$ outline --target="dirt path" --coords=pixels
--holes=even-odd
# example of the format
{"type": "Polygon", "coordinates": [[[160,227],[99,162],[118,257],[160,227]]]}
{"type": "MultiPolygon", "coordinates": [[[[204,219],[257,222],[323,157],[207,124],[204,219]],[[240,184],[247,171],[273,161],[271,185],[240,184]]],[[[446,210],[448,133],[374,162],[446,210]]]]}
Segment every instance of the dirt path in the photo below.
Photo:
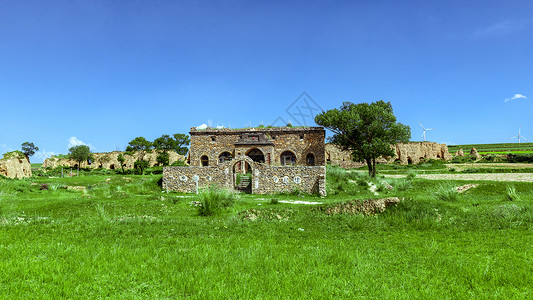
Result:
{"type": "MultiPolygon", "coordinates": [[[[533,173],[488,173],[483,174],[428,174],[424,175],[424,174],[417,175],[417,178],[420,178],[434,180],[471,180],[475,181],[479,180],[496,181],[504,181],[527,182],[533,182],[533,173]]],[[[401,178],[406,176],[404,175],[383,175],[386,177],[397,178],[401,178]]]]}

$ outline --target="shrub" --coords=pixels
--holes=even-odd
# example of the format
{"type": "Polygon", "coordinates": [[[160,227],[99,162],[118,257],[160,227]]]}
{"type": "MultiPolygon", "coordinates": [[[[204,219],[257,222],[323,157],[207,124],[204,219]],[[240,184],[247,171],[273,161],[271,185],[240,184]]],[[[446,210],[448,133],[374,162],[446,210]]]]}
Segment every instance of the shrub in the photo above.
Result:
{"type": "Polygon", "coordinates": [[[275,204],[279,204],[279,200],[276,198],[272,198],[269,203],[275,205],[275,204]]]}
{"type": "Polygon", "coordinates": [[[395,181],[393,185],[399,191],[404,191],[412,187],[412,183],[409,180],[405,179],[399,179],[395,181]]]}
{"type": "Polygon", "coordinates": [[[507,161],[511,163],[518,163],[533,162],[533,153],[509,153],[507,156],[507,161]]]}
{"type": "Polygon", "coordinates": [[[415,179],[417,174],[415,173],[417,172],[409,171],[408,170],[406,177],[407,180],[411,180],[415,179]]]}
{"type": "Polygon", "coordinates": [[[519,195],[514,186],[508,186],[507,189],[504,199],[507,201],[514,201],[519,200],[519,195]]]}
{"type": "Polygon", "coordinates": [[[456,201],[458,198],[458,193],[455,188],[452,185],[448,184],[443,184],[445,185],[440,185],[435,193],[435,197],[439,200],[451,202],[456,201]]]}
{"type": "Polygon", "coordinates": [[[196,199],[200,204],[197,206],[199,215],[204,216],[210,216],[218,213],[221,209],[226,208],[232,206],[236,198],[236,194],[231,191],[212,186],[209,187],[209,188],[201,190],[196,197],[196,199]]]}

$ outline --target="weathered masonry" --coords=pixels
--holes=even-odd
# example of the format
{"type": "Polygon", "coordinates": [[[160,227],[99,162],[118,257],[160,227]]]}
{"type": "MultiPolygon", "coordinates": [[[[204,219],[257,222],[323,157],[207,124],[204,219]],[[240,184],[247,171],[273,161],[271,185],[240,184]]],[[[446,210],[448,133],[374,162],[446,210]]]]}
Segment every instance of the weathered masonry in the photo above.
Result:
{"type": "Polygon", "coordinates": [[[324,146],[325,130],[321,127],[305,127],[299,128],[278,127],[274,128],[226,129],[211,129],[199,130],[195,128],[191,128],[191,144],[189,152],[189,159],[190,167],[165,167],[163,173],[163,187],[166,189],[185,192],[195,192],[197,185],[201,188],[213,184],[226,188],[242,189],[252,193],[260,194],[280,192],[287,192],[298,190],[303,192],[325,194],[325,150],[324,146]]]}

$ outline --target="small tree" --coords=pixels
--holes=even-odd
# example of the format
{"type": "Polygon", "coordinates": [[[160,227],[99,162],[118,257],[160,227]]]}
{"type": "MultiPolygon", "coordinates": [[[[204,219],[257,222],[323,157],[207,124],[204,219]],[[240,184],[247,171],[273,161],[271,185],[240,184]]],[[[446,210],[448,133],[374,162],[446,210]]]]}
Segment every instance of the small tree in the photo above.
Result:
{"type": "Polygon", "coordinates": [[[85,145],[80,145],[72,147],[69,150],[69,158],[72,159],[76,160],[78,163],[78,167],[81,167],[81,163],[85,161],[89,161],[92,157],[91,152],[89,147],[85,145]]]}
{"type": "Polygon", "coordinates": [[[145,169],[147,169],[149,166],[149,161],[140,159],[139,159],[134,162],[134,168],[139,171],[140,174],[142,175],[145,169]]]}
{"type": "Polygon", "coordinates": [[[122,153],[120,153],[117,158],[117,160],[120,164],[122,169],[122,173],[124,173],[125,159],[122,153]]]}
{"type": "Polygon", "coordinates": [[[34,155],[39,149],[39,148],[35,146],[33,142],[25,142],[21,144],[21,146],[22,152],[25,154],[29,161],[29,157],[34,155]]]}
{"type": "Polygon", "coordinates": [[[380,101],[370,104],[366,103],[354,104],[350,102],[344,102],[340,109],[333,109],[315,116],[315,122],[320,125],[325,127],[335,133],[329,140],[334,144],[340,145],[344,150],[351,150],[354,159],[360,161],[364,160],[367,164],[370,176],[374,177],[376,173],[376,158],[383,156],[390,156],[394,155],[394,150],[391,145],[401,142],[407,143],[411,135],[409,126],[397,123],[390,102],[380,101]]]}
{"type": "Polygon", "coordinates": [[[166,151],[162,151],[162,152],[158,154],[156,158],[158,165],[163,166],[168,166],[169,164],[169,155],[166,151]]]}

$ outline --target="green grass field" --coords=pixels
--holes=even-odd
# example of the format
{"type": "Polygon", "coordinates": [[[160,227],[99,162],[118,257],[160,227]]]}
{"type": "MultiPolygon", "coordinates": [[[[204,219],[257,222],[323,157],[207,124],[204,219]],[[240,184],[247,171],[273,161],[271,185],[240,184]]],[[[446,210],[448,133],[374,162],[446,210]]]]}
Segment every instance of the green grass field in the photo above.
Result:
{"type": "Polygon", "coordinates": [[[419,298],[444,299],[482,298],[529,299],[533,292],[533,183],[512,183],[517,198],[507,199],[509,182],[477,182],[480,186],[448,198],[448,188],[473,182],[444,182],[419,179],[387,179],[393,190],[382,189],[378,180],[379,197],[369,191],[367,176],[334,168],[328,168],[328,198],[309,195],[239,195],[234,204],[209,217],[199,216],[194,195],[162,192],[158,184],[160,176],[85,174],[79,177],[65,178],[36,177],[23,180],[0,179],[0,298],[10,299],[25,298],[107,298],[130,299],[162,298],[211,299],[328,299],[376,298],[395,299],[419,298]],[[328,215],[326,209],[348,200],[388,197],[404,197],[400,203],[377,215],[348,214],[328,215]],[[283,200],[321,202],[320,205],[283,204],[283,200]],[[84,186],[83,190],[65,189],[64,186],[84,186]],[[48,184],[48,190],[40,190],[41,184],[48,184]]]}
{"type": "Polygon", "coordinates": [[[475,147],[480,154],[487,154],[491,153],[496,154],[519,153],[533,153],[533,143],[502,143],[500,144],[478,144],[456,145],[448,145],[448,149],[450,153],[454,153],[460,149],[462,149],[466,152],[475,147]]]}

